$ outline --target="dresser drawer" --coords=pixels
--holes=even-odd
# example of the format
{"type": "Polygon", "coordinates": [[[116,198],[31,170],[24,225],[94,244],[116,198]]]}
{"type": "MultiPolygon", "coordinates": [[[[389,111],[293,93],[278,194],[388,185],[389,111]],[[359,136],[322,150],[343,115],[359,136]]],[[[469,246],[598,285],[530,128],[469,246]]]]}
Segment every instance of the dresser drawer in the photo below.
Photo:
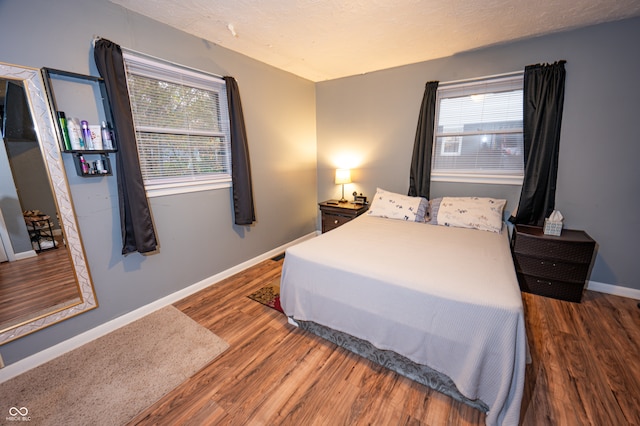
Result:
{"type": "Polygon", "coordinates": [[[555,239],[549,238],[542,238],[518,232],[514,236],[513,252],[517,254],[528,255],[575,263],[583,263],[590,264],[595,246],[595,241],[582,241],[566,240],[559,238],[555,239]]]}
{"type": "Polygon", "coordinates": [[[322,225],[323,233],[338,227],[352,220],[353,216],[346,216],[324,212],[322,216],[322,225]]]}
{"type": "Polygon", "coordinates": [[[556,299],[579,303],[581,300],[584,287],[584,283],[565,282],[518,273],[517,276],[522,291],[556,299]]]}
{"type": "Polygon", "coordinates": [[[586,263],[569,263],[526,256],[516,253],[514,259],[517,272],[534,276],[562,281],[567,281],[580,283],[584,284],[589,270],[590,265],[586,263]]]}

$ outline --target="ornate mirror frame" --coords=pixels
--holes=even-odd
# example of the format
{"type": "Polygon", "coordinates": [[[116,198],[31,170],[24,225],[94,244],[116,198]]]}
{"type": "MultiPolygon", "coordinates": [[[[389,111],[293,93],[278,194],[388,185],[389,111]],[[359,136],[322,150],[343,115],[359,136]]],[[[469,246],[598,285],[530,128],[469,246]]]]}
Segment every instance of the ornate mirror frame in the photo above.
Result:
{"type": "Polygon", "coordinates": [[[57,205],[59,217],[73,266],[80,295],[80,302],[40,316],[0,331],[0,345],[7,343],[16,339],[87,311],[98,307],[94,289],[78,227],[59,144],[57,138],[57,133],[40,69],[13,65],[0,62],[0,78],[17,80],[23,83],[28,100],[36,132],[55,201],[57,205]]]}

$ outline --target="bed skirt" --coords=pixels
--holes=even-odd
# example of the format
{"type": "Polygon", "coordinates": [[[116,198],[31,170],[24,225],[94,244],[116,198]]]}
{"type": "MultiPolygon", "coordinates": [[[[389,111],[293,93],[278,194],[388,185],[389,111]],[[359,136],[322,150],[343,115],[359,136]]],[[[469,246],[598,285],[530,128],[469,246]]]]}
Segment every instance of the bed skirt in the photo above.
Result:
{"type": "Polygon", "coordinates": [[[292,320],[301,328],[329,341],[337,345],[399,374],[479,410],[486,413],[490,407],[481,400],[472,400],[467,398],[459,392],[453,381],[446,375],[424,365],[417,364],[407,358],[392,351],[379,349],[366,341],[347,334],[310,321],[292,320]]]}

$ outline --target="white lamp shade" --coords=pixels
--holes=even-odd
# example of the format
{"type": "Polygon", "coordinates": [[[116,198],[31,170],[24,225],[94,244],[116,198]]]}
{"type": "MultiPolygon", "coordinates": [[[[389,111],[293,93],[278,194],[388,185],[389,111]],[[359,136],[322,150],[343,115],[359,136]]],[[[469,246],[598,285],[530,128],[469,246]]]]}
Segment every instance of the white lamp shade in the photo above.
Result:
{"type": "Polygon", "coordinates": [[[350,169],[336,169],[335,180],[335,184],[346,184],[351,183],[351,176],[350,169]]]}

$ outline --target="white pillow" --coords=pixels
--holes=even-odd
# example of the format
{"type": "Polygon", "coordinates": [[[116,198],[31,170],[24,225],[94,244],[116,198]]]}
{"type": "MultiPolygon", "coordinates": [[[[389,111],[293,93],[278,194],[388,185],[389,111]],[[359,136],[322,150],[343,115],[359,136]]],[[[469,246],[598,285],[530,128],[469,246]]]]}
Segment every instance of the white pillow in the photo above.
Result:
{"type": "Polygon", "coordinates": [[[506,204],[506,200],[500,199],[473,197],[443,197],[437,213],[437,225],[477,229],[487,231],[500,233],[502,228],[503,216],[503,210],[506,204]]]}
{"type": "Polygon", "coordinates": [[[428,205],[428,201],[422,197],[412,197],[390,192],[377,188],[377,192],[373,198],[371,205],[367,213],[368,215],[386,218],[418,222],[424,222],[428,205]]]}

